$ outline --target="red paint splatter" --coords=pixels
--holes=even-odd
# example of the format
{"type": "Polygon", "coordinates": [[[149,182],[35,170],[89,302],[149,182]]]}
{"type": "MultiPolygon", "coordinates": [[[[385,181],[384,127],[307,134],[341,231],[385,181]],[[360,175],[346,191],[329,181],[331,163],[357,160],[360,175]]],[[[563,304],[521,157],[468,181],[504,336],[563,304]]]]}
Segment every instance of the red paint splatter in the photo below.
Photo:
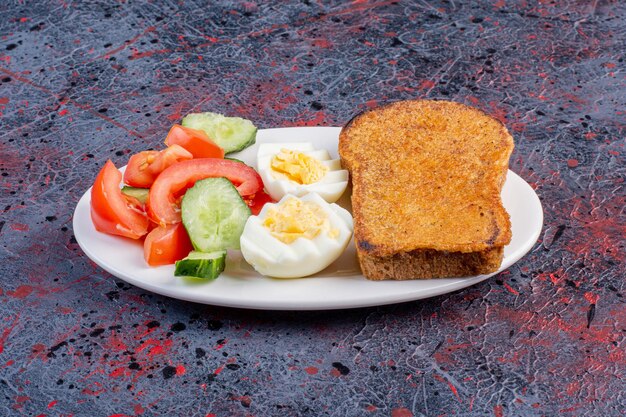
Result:
{"type": "Polygon", "coordinates": [[[29,225],[25,224],[17,223],[15,223],[11,225],[11,229],[18,231],[28,231],[29,229],[29,225]]]}
{"type": "Polygon", "coordinates": [[[127,367],[119,367],[115,369],[109,374],[109,377],[114,378],[116,378],[125,374],[126,372],[127,367]]]}
{"type": "Polygon", "coordinates": [[[489,104],[491,108],[490,115],[494,117],[500,121],[504,124],[508,123],[507,122],[507,113],[505,109],[501,107],[498,106],[497,102],[493,101],[490,101],[489,104]]]}
{"type": "Polygon", "coordinates": [[[497,405],[496,406],[495,405],[493,409],[495,417],[503,417],[503,408],[501,405],[497,405]]]}
{"type": "Polygon", "coordinates": [[[219,345],[216,345],[215,350],[219,350],[223,348],[228,342],[228,339],[225,339],[221,341],[222,342],[217,344],[219,345]]]}
{"type": "Polygon", "coordinates": [[[402,407],[400,408],[396,408],[391,411],[391,417],[414,417],[414,415],[409,409],[402,407]]]}
{"type": "Polygon", "coordinates": [[[317,367],[309,366],[311,367],[304,368],[305,372],[310,375],[316,375],[319,371],[317,367]]]}
{"type": "Polygon", "coordinates": [[[125,49],[136,42],[142,37],[147,34],[156,30],[156,26],[151,26],[147,28],[142,33],[137,35],[131,39],[127,41],[122,45],[104,54],[92,59],[90,62],[100,59],[108,59],[112,55],[125,49]]]}
{"type": "Polygon", "coordinates": [[[504,287],[510,292],[515,295],[519,295],[519,292],[506,283],[503,283],[504,287]]]}
{"type": "Polygon", "coordinates": [[[60,313],[65,315],[70,314],[75,311],[71,308],[67,307],[57,307],[57,311],[60,313]]]}
{"type": "Polygon", "coordinates": [[[139,346],[138,351],[140,352],[146,349],[150,346],[152,346],[148,351],[148,356],[162,355],[168,353],[172,346],[172,340],[165,340],[161,345],[161,341],[156,339],[148,339],[139,346]]]}
{"type": "Polygon", "coordinates": [[[20,315],[18,314],[17,314],[14,319],[12,323],[6,328],[4,329],[0,335],[0,353],[2,353],[4,349],[4,345],[6,342],[9,336],[17,324],[18,324],[20,315]]]}
{"type": "Polygon", "coordinates": [[[369,99],[366,103],[367,108],[369,109],[376,108],[378,105],[378,101],[374,99],[370,100],[369,99]]]}
{"type": "Polygon", "coordinates": [[[140,405],[142,404],[135,404],[133,407],[134,412],[136,416],[138,415],[142,415],[145,411],[145,409],[140,405]]]}
{"type": "Polygon", "coordinates": [[[186,368],[182,365],[177,365],[176,368],[176,375],[184,375],[186,372],[186,368]]]}
{"type": "Polygon", "coordinates": [[[15,290],[15,291],[10,292],[12,291],[7,292],[7,295],[15,298],[22,299],[26,298],[26,297],[32,293],[34,289],[32,286],[26,285],[19,285],[15,290]]]}
{"type": "Polygon", "coordinates": [[[68,110],[66,109],[64,109],[58,112],[59,116],[65,116],[68,112],[68,110]]]}
{"type": "Polygon", "coordinates": [[[23,407],[23,404],[31,399],[30,397],[23,395],[19,395],[15,397],[16,408],[20,408],[23,407]]]}
{"type": "Polygon", "coordinates": [[[573,159],[568,159],[567,163],[568,167],[573,168],[577,167],[579,163],[577,159],[575,159],[571,158],[573,159]]]}
{"type": "Polygon", "coordinates": [[[322,39],[317,39],[312,42],[312,44],[313,46],[323,48],[332,48],[333,46],[332,42],[328,41],[330,40],[322,39]]]}
{"type": "Polygon", "coordinates": [[[10,99],[7,97],[0,97],[0,103],[1,105],[5,105],[9,103],[10,99]]]}
{"type": "Polygon", "coordinates": [[[597,304],[599,297],[598,295],[591,292],[587,292],[584,294],[584,298],[591,304],[597,304]]]}
{"type": "Polygon", "coordinates": [[[171,52],[171,50],[167,49],[154,50],[150,51],[142,52],[138,52],[138,50],[134,49],[131,57],[129,59],[134,60],[146,57],[150,57],[156,54],[165,54],[171,52]]]}
{"type": "Polygon", "coordinates": [[[450,381],[446,381],[449,387],[452,392],[456,397],[460,403],[462,402],[460,397],[456,388],[450,381]]]}
{"type": "Polygon", "coordinates": [[[56,400],[54,400],[50,402],[47,406],[48,409],[50,409],[54,407],[57,403],[58,401],[56,400]]]}
{"type": "Polygon", "coordinates": [[[241,402],[242,405],[246,407],[249,407],[252,401],[250,397],[248,396],[234,396],[234,395],[229,398],[232,400],[241,402]]]}
{"type": "Polygon", "coordinates": [[[429,80],[425,80],[421,82],[419,86],[420,89],[425,90],[431,89],[435,87],[435,83],[433,81],[429,80]]]}

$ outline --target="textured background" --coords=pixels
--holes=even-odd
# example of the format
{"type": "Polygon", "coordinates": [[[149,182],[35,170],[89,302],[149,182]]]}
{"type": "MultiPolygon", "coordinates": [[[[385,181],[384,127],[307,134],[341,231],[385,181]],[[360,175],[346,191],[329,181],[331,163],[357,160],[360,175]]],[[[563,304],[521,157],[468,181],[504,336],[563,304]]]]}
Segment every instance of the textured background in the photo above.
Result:
{"type": "Polygon", "coordinates": [[[36,2],[3,1],[0,7],[0,210],[0,416],[274,416],[565,415],[622,415],[626,413],[625,204],[626,4],[616,1],[492,1],[478,6],[467,0],[280,3],[229,2],[208,6],[199,1],[88,2],[52,0],[36,2]],[[531,253],[508,271],[469,289],[427,300],[390,306],[335,312],[257,312],[198,305],[146,293],[110,276],[84,257],[73,236],[71,223],[74,206],[107,158],[122,166],[130,153],[160,145],[169,126],[190,110],[210,110],[252,118],[259,127],[344,124],[355,113],[385,101],[417,97],[449,98],[479,107],[506,123],[517,141],[510,167],[533,185],[544,204],[545,223],[540,240],[531,253]]]}

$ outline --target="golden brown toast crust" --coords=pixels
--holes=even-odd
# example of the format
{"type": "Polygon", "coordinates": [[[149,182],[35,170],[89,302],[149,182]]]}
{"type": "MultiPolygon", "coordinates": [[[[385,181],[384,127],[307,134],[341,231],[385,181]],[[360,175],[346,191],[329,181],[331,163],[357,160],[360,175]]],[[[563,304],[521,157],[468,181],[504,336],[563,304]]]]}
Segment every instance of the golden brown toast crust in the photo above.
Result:
{"type": "Polygon", "coordinates": [[[497,270],[502,258],[502,247],[511,241],[510,219],[501,202],[500,192],[505,180],[509,158],[513,149],[513,139],[503,124],[479,110],[455,102],[424,100],[396,102],[362,113],[351,120],[340,132],[339,151],[343,165],[350,171],[353,187],[352,198],[355,238],[359,260],[366,276],[376,279],[374,271],[384,267],[381,261],[396,265],[393,269],[403,272],[401,277],[380,275],[391,278],[473,275],[497,270]],[[452,266],[455,260],[468,265],[464,268],[452,266]],[[406,265],[414,265],[409,268],[399,267],[398,258],[406,265]],[[418,267],[435,261],[432,267],[418,267]],[[481,266],[471,259],[480,260],[481,266]]]}
{"type": "Polygon", "coordinates": [[[485,251],[464,253],[427,250],[418,250],[386,257],[377,257],[369,256],[361,251],[357,251],[361,268],[365,276],[371,280],[379,280],[394,279],[398,280],[419,279],[427,279],[437,277],[448,277],[471,276],[490,273],[497,270],[501,263],[503,255],[503,247],[499,246],[485,251]]]}

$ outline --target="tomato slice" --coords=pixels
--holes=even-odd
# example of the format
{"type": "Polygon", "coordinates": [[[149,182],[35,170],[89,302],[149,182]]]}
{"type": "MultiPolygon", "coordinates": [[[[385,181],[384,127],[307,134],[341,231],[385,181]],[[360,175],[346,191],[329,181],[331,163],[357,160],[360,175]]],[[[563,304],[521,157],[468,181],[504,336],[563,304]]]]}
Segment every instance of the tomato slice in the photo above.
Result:
{"type": "Polygon", "coordinates": [[[158,151],[149,150],[140,152],[131,156],[129,160],[123,176],[125,184],[135,187],[148,188],[143,185],[153,182],[153,175],[148,168],[159,153],[158,151]]]}
{"type": "Polygon", "coordinates": [[[171,264],[187,256],[193,247],[186,231],[182,223],[178,223],[169,225],[156,227],[147,235],[144,241],[144,258],[149,265],[154,266],[171,264]]]}
{"type": "Polygon", "coordinates": [[[140,210],[141,204],[135,198],[122,195],[119,186],[123,176],[109,159],[97,176],[91,191],[91,217],[96,229],[101,232],[138,239],[147,233],[149,218],[140,210]]]}
{"type": "Polygon", "coordinates": [[[176,144],[180,145],[192,154],[194,158],[224,158],[224,150],[214,142],[210,138],[204,131],[190,128],[175,124],[170,130],[165,140],[165,144],[169,146],[176,144]]]}
{"type": "Polygon", "coordinates": [[[258,215],[262,209],[265,204],[268,203],[274,202],[270,196],[264,191],[259,191],[250,199],[243,199],[249,207],[252,215],[258,215]]]}
{"type": "Polygon", "coordinates": [[[263,189],[263,184],[259,174],[252,168],[239,162],[225,159],[209,158],[199,158],[180,162],[173,165],[162,172],[154,182],[150,190],[147,206],[150,217],[157,223],[161,225],[177,223],[181,221],[180,206],[180,200],[186,190],[192,186],[199,180],[212,177],[225,177],[233,183],[242,197],[251,196],[263,189]]]}
{"type": "Polygon", "coordinates": [[[192,159],[193,155],[181,146],[175,144],[161,151],[145,151],[132,155],[129,161],[124,174],[124,182],[129,186],[141,188],[149,188],[160,173],[167,168],[177,162],[192,159]]]}

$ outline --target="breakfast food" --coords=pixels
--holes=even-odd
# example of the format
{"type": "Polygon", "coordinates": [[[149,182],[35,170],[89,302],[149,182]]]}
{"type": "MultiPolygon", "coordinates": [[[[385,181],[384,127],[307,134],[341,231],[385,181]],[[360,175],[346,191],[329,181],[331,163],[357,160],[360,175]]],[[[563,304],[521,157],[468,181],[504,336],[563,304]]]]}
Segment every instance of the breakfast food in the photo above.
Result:
{"type": "Polygon", "coordinates": [[[149,266],[176,264],[175,274],[205,279],[215,279],[225,268],[226,250],[239,248],[239,238],[248,217],[259,212],[272,199],[264,192],[261,178],[253,168],[240,161],[224,159],[225,149],[214,141],[204,130],[214,132],[221,145],[228,149],[242,149],[254,143],[257,130],[250,121],[239,118],[229,118],[213,113],[190,114],[185,120],[198,124],[202,131],[176,124],[171,128],[165,140],[166,149],[142,151],[131,156],[123,175],[111,161],[107,162],[98,175],[92,188],[90,205],[91,219],[97,231],[133,239],[143,239],[144,259],[149,266]],[[125,185],[120,189],[122,177],[125,185]]]}
{"type": "Polygon", "coordinates": [[[187,231],[194,248],[198,251],[206,253],[229,249],[239,249],[239,239],[247,219],[250,215],[250,210],[248,206],[243,200],[235,187],[227,178],[207,178],[196,182],[194,186],[186,191],[182,200],[181,209],[182,222],[187,231]]]}
{"type": "Polygon", "coordinates": [[[340,159],[331,159],[330,155],[326,149],[316,150],[312,144],[308,142],[302,143],[268,143],[260,144],[257,155],[257,164],[259,173],[268,192],[273,199],[279,200],[286,194],[302,196],[310,192],[316,193],[329,203],[335,203],[341,196],[348,185],[348,171],[341,169],[340,159]]]}
{"type": "Polygon", "coordinates": [[[226,153],[230,153],[239,151],[255,143],[257,130],[253,123],[249,120],[238,117],[227,117],[221,114],[209,112],[203,113],[191,113],[184,117],[182,121],[182,126],[188,128],[202,131],[226,153]]]}
{"type": "Polygon", "coordinates": [[[501,202],[500,192],[505,180],[510,156],[514,145],[512,137],[502,123],[478,110],[455,102],[424,100],[397,102],[359,114],[342,129],[339,140],[339,152],[342,163],[350,172],[353,187],[352,196],[355,241],[358,259],[363,273],[370,280],[394,279],[398,280],[479,275],[496,271],[502,260],[504,247],[511,241],[510,219],[501,202]]]}
{"type": "Polygon", "coordinates": [[[301,198],[288,194],[276,204],[266,204],[259,215],[248,217],[240,242],[241,250],[244,259],[263,275],[279,278],[291,278],[308,276],[324,269],[340,256],[348,244],[352,236],[352,218],[349,212],[335,204],[329,204],[317,194],[310,193],[301,198]]]}

